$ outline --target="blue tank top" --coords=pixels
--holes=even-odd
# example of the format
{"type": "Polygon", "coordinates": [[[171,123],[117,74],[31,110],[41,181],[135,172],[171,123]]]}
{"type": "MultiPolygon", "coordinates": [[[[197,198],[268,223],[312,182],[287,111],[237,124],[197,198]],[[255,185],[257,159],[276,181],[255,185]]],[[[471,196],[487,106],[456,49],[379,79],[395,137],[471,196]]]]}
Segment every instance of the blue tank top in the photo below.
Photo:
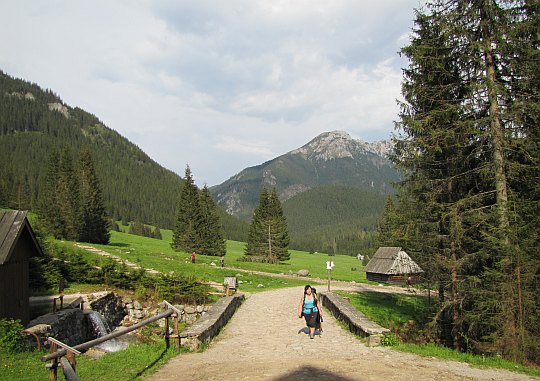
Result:
{"type": "Polygon", "coordinates": [[[318,310],[316,306],[315,305],[315,297],[311,297],[313,298],[311,300],[307,299],[307,296],[305,296],[304,299],[303,313],[305,314],[309,314],[313,312],[317,312],[318,310]]]}

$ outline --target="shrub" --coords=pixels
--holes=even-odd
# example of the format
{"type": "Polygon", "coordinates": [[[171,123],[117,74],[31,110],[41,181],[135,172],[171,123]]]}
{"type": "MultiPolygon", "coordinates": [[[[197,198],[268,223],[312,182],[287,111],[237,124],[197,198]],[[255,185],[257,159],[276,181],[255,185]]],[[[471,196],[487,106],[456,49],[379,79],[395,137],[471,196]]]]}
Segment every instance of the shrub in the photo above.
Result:
{"type": "Polygon", "coordinates": [[[0,319],[0,350],[8,352],[22,352],[25,348],[24,339],[20,331],[24,328],[19,320],[7,319],[0,319]]]}
{"type": "Polygon", "coordinates": [[[384,346],[396,346],[400,344],[399,339],[392,333],[387,333],[383,335],[381,339],[381,345],[384,346]]]}

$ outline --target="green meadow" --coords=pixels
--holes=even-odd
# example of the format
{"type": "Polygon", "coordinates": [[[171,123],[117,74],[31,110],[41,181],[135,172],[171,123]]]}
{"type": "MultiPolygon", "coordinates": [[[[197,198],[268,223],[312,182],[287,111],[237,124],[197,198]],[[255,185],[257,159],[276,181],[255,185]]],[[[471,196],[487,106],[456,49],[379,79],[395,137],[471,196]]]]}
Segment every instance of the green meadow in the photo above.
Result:
{"type": "MultiPolygon", "coordinates": [[[[210,281],[222,283],[225,276],[237,276],[241,282],[240,289],[249,292],[263,291],[269,289],[304,285],[306,280],[260,275],[255,272],[262,272],[289,275],[293,275],[303,268],[309,270],[313,283],[325,282],[327,278],[326,261],[333,261],[335,266],[332,272],[332,280],[366,282],[365,274],[362,270],[362,263],[354,257],[343,255],[330,256],[323,253],[310,253],[302,251],[290,250],[291,258],[282,264],[276,264],[245,262],[238,260],[244,253],[245,243],[236,241],[227,241],[227,253],[225,257],[225,268],[219,267],[219,257],[197,255],[196,263],[192,264],[190,260],[190,253],[174,251],[170,245],[172,238],[172,230],[162,230],[163,239],[161,240],[112,231],[109,245],[85,244],[99,249],[145,268],[156,270],[163,273],[172,273],[193,276],[202,281],[210,281]]],[[[75,250],[98,266],[106,261],[106,258],[76,247],[74,242],[66,241],[57,242],[67,250],[75,250]]]]}

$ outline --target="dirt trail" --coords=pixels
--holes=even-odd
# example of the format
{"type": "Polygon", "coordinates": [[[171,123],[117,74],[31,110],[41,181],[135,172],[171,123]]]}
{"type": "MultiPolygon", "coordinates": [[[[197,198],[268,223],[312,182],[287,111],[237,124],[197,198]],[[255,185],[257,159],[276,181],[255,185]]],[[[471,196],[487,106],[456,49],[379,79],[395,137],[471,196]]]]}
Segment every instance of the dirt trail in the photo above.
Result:
{"type": "Polygon", "coordinates": [[[324,314],[323,335],[311,340],[303,330],[305,321],[297,318],[296,313],[302,291],[300,287],[268,291],[250,295],[220,334],[204,353],[193,353],[177,356],[148,379],[151,380],[342,380],[376,381],[389,380],[435,380],[439,381],[470,380],[499,380],[512,381],[533,379],[523,375],[500,370],[484,370],[473,368],[463,363],[445,361],[397,352],[383,347],[369,348],[351,334],[340,327],[332,316],[324,314]]]}

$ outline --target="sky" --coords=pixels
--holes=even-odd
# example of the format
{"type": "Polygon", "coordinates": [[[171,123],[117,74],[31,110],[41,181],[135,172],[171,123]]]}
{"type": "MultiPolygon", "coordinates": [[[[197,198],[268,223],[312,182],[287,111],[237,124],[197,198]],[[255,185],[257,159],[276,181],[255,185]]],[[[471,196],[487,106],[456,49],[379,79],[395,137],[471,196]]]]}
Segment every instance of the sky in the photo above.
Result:
{"type": "Polygon", "coordinates": [[[302,146],[324,131],[344,130],[354,138],[370,142],[390,138],[397,117],[403,68],[408,64],[397,52],[408,43],[416,8],[423,4],[423,0],[288,0],[228,0],[224,1],[188,0],[92,0],[0,0],[0,69],[11,76],[32,82],[59,95],[67,105],[84,109],[134,143],[161,165],[183,176],[188,164],[197,185],[218,185],[247,167],[257,165],[302,146]]]}

